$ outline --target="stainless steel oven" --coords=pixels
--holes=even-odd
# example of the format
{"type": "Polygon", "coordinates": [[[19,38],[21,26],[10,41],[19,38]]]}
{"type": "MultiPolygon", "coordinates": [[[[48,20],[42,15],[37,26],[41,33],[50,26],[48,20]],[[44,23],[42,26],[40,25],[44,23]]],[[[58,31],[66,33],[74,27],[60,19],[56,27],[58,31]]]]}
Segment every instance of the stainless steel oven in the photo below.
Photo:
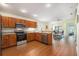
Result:
{"type": "Polygon", "coordinates": [[[16,26],[16,30],[15,30],[17,38],[17,45],[20,45],[26,43],[27,39],[26,41],[26,33],[24,31],[25,26],[23,24],[17,23],[16,26]]]}

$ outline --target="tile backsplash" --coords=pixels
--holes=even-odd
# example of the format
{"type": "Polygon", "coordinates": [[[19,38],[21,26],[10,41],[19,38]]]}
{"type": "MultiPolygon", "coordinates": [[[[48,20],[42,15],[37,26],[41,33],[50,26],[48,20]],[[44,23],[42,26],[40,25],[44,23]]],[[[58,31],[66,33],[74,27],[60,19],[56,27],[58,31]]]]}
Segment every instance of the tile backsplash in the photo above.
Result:
{"type": "MultiPolygon", "coordinates": [[[[14,33],[16,28],[2,28],[2,32],[4,33],[11,32],[9,33],[14,33]]],[[[23,28],[23,31],[26,32],[35,32],[36,31],[35,28],[23,28]]]]}
{"type": "Polygon", "coordinates": [[[13,28],[2,28],[2,32],[14,32],[15,29],[13,28]]]}

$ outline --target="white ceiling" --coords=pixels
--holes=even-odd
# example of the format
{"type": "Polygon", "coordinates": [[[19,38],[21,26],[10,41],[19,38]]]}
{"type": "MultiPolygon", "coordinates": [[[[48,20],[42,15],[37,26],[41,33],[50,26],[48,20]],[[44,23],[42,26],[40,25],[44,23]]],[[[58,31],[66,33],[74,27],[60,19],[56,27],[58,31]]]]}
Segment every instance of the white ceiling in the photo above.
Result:
{"type": "Polygon", "coordinates": [[[75,10],[77,6],[77,4],[75,3],[51,3],[51,6],[48,8],[45,7],[46,3],[7,3],[8,7],[7,5],[6,7],[0,4],[0,8],[1,10],[0,9],[1,12],[5,12],[13,14],[24,17],[29,18],[33,18],[33,19],[46,22],[47,21],[54,21],[59,19],[60,20],[64,20],[65,19],[70,20],[68,19],[73,19],[75,14],[75,10]],[[19,10],[23,9],[27,11],[28,12],[23,13],[19,10]],[[36,16],[37,17],[33,17],[34,13],[36,16]]]}

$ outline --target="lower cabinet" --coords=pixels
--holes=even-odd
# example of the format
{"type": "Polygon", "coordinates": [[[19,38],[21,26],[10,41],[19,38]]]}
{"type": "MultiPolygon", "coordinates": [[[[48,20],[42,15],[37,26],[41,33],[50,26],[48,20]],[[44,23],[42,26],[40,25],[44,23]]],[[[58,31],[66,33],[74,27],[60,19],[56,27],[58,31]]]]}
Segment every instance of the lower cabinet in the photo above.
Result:
{"type": "Polygon", "coordinates": [[[33,33],[27,33],[27,42],[34,41],[35,39],[35,34],[33,33]]]}
{"type": "Polygon", "coordinates": [[[35,40],[41,42],[41,33],[35,33],[35,40]]]}
{"type": "Polygon", "coordinates": [[[52,45],[52,33],[27,33],[27,42],[36,41],[37,41],[50,45],[52,45]]]}
{"type": "Polygon", "coordinates": [[[7,48],[8,46],[8,35],[3,35],[2,38],[2,48],[7,48]]]}
{"type": "Polygon", "coordinates": [[[8,41],[8,46],[15,46],[16,44],[16,34],[13,34],[9,35],[9,41],[8,39],[9,43],[8,41]]]}
{"type": "Polygon", "coordinates": [[[37,41],[41,42],[41,33],[27,33],[27,42],[33,41],[37,41]]]}
{"type": "Polygon", "coordinates": [[[52,33],[35,33],[35,40],[41,42],[45,44],[52,45],[52,33]]]}
{"type": "Polygon", "coordinates": [[[16,34],[9,34],[11,35],[7,34],[9,35],[3,35],[2,38],[2,48],[6,48],[9,47],[17,45],[16,44],[16,34]]]}

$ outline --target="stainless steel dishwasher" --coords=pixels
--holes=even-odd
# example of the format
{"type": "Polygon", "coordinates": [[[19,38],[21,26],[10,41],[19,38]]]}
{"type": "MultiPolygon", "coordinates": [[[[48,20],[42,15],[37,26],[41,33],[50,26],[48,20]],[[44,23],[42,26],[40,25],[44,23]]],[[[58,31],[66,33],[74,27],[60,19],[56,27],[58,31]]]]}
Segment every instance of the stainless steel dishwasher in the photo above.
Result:
{"type": "Polygon", "coordinates": [[[46,33],[42,33],[41,37],[42,43],[47,44],[48,44],[48,34],[46,33]]]}

